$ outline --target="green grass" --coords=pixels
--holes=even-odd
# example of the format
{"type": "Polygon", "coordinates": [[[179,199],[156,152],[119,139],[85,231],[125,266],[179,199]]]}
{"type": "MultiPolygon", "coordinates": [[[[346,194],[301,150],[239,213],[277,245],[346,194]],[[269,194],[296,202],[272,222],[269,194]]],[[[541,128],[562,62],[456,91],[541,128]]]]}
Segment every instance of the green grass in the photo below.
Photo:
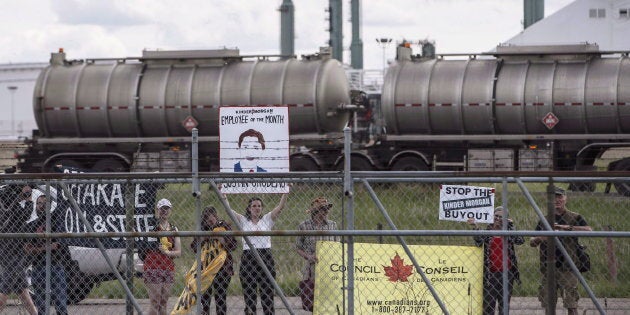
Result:
{"type": "MultiPolygon", "coordinates": [[[[435,184],[400,183],[373,185],[375,191],[397,228],[403,230],[466,230],[470,227],[464,222],[438,221],[439,186],[435,184]]],[[[580,242],[587,246],[592,262],[592,271],[584,274],[589,285],[598,297],[630,297],[630,264],[624,263],[630,260],[630,241],[625,238],[612,239],[613,251],[607,253],[607,240],[602,238],[581,238],[580,242]],[[617,263],[617,281],[613,281],[608,265],[613,253],[617,263]]],[[[568,209],[583,215],[594,230],[601,231],[610,226],[614,231],[630,231],[630,222],[627,218],[630,207],[630,198],[603,194],[604,184],[599,183],[596,193],[569,193],[568,209]]],[[[285,210],[276,223],[275,230],[295,230],[300,222],[307,218],[306,208],[316,196],[326,196],[334,205],[329,217],[341,224],[347,222],[342,186],[334,184],[301,184],[294,185],[285,210]]],[[[277,237],[272,238],[274,256],[276,261],[277,281],[287,295],[297,295],[303,260],[296,253],[294,247],[295,237],[277,237]]],[[[182,230],[195,230],[195,204],[190,194],[190,185],[169,184],[158,195],[170,199],[174,205],[172,221],[182,230]]],[[[540,276],[538,249],[530,247],[526,237],[526,244],[517,247],[522,284],[515,287],[515,296],[536,296],[540,276]]],[[[363,186],[356,184],[354,201],[355,211],[355,230],[375,230],[380,223],[385,231],[391,229],[363,186]]],[[[510,184],[507,203],[510,215],[518,230],[533,230],[539,219],[516,184],[510,184]]],[[[410,244],[455,245],[473,245],[472,237],[436,236],[432,237],[406,237],[405,241],[410,244]]],[[[179,295],[183,286],[183,277],[195,258],[189,249],[190,239],[182,239],[184,255],[177,260],[177,279],[172,295],[179,295]]],[[[93,297],[121,298],[122,291],[117,283],[111,281],[102,284],[91,293],[93,297]]],[[[546,183],[528,183],[527,186],[542,211],[546,213],[546,183]]],[[[202,205],[215,205],[224,219],[229,221],[215,195],[204,184],[203,188],[202,205]]],[[[229,294],[240,294],[240,282],[238,278],[238,262],[241,250],[234,251],[236,275],[232,280],[229,294]]],[[[229,197],[233,209],[243,214],[248,195],[233,195],[229,197]]],[[[395,237],[356,237],[355,242],[369,242],[398,243],[395,237]]],[[[495,187],[497,191],[495,205],[502,204],[501,184],[468,183],[473,186],[495,187]]],[[[270,211],[279,199],[279,195],[263,195],[266,211],[270,211]]],[[[136,293],[138,297],[147,297],[141,279],[136,279],[136,293]]],[[[566,188],[568,184],[559,184],[566,188]]]]}

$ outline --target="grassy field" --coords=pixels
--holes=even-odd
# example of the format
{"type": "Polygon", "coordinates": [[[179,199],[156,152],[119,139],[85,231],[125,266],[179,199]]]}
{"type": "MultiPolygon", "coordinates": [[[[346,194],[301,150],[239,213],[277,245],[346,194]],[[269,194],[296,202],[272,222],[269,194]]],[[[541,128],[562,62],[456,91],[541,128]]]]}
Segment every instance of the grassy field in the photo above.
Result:
{"type": "MultiPolygon", "coordinates": [[[[408,183],[374,185],[375,192],[399,230],[469,230],[467,223],[438,220],[439,185],[408,183]]],[[[592,270],[584,274],[588,283],[598,297],[630,297],[630,266],[626,263],[630,257],[630,240],[623,238],[609,240],[601,238],[581,238],[580,242],[587,246],[592,260],[592,270]],[[616,281],[613,275],[614,269],[610,267],[613,256],[616,261],[616,281]],[[612,251],[607,251],[607,242],[612,242],[612,251]]],[[[604,185],[600,183],[595,193],[568,192],[568,208],[583,215],[594,230],[601,231],[610,228],[616,231],[630,231],[630,223],[627,219],[630,209],[630,198],[603,194],[604,185]]],[[[328,184],[294,185],[285,210],[275,225],[277,230],[296,230],[298,224],[307,217],[306,210],[311,200],[318,196],[325,196],[335,205],[330,215],[332,219],[344,225],[346,212],[343,205],[342,188],[338,185],[328,184]]],[[[302,259],[294,251],[295,237],[274,237],[272,241],[277,273],[277,281],[287,295],[297,295],[302,259]]],[[[515,296],[535,296],[540,278],[538,249],[530,247],[526,239],[526,244],[517,247],[522,284],[515,287],[515,296]]],[[[182,230],[195,230],[194,203],[190,195],[190,185],[168,185],[159,195],[170,199],[175,206],[172,220],[182,230]]],[[[357,185],[355,189],[355,229],[374,230],[380,223],[385,230],[390,230],[385,220],[363,186],[357,185]]],[[[533,230],[538,220],[534,210],[516,185],[510,183],[507,204],[517,230],[533,230]]],[[[474,245],[471,237],[438,236],[434,237],[405,237],[407,244],[458,245],[474,245]]],[[[182,239],[185,255],[177,261],[178,277],[173,293],[182,291],[184,274],[192,264],[194,256],[189,249],[190,239],[182,239]]],[[[106,282],[92,292],[92,297],[121,297],[121,291],[116,282],[106,282]]],[[[545,184],[526,184],[541,210],[546,211],[545,184]]],[[[232,195],[230,199],[233,209],[242,213],[249,195],[232,195]]],[[[205,185],[202,200],[203,205],[214,205],[224,212],[215,196],[205,185]]],[[[356,237],[356,242],[370,242],[397,243],[395,237],[356,237]]],[[[501,184],[468,183],[472,186],[495,187],[497,191],[495,205],[501,204],[501,184]]],[[[264,195],[266,210],[271,210],[279,199],[279,195],[264,195]]],[[[236,274],[230,286],[230,294],[240,294],[240,283],[236,274]]],[[[143,282],[139,278],[136,282],[138,296],[145,297],[143,282]]],[[[240,254],[240,249],[234,253],[237,271],[240,254]]],[[[222,217],[230,221],[224,213],[222,217]]],[[[564,188],[568,184],[559,184],[564,188]]]]}

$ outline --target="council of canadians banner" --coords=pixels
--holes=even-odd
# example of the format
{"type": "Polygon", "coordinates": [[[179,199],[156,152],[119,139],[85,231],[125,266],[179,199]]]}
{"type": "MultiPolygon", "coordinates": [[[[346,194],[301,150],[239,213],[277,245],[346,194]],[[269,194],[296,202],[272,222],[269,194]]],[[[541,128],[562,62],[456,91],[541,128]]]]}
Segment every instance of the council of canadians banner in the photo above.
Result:
{"type": "MultiPolygon", "coordinates": [[[[442,314],[441,309],[401,245],[356,243],[354,247],[354,306],[356,314],[442,314]]],[[[454,246],[410,245],[409,248],[442,302],[450,314],[482,314],[483,268],[483,253],[481,248],[473,246],[454,246]]],[[[331,314],[344,313],[344,300],[345,291],[341,289],[347,286],[347,269],[344,262],[348,254],[343,252],[348,246],[339,242],[319,241],[316,249],[318,260],[316,268],[314,314],[331,314]]]]}

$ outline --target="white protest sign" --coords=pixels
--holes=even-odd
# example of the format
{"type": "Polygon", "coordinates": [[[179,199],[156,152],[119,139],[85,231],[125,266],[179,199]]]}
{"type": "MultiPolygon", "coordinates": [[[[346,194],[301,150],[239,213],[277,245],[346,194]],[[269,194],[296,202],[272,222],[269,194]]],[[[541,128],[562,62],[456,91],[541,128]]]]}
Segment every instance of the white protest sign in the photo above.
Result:
{"type": "MultiPolygon", "coordinates": [[[[220,143],[220,172],[240,172],[253,173],[276,172],[289,172],[289,122],[288,107],[251,107],[234,106],[232,107],[220,107],[219,131],[220,143]]],[[[222,185],[222,192],[227,193],[286,193],[290,189],[286,183],[268,182],[253,182],[227,183],[222,185]]]]}
{"type": "Polygon", "coordinates": [[[460,221],[466,221],[470,218],[474,218],[477,223],[493,223],[495,189],[486,187],[465,186],[459,185],[441,185],[440,190],[439,215],[439,220],[460,221]]]}

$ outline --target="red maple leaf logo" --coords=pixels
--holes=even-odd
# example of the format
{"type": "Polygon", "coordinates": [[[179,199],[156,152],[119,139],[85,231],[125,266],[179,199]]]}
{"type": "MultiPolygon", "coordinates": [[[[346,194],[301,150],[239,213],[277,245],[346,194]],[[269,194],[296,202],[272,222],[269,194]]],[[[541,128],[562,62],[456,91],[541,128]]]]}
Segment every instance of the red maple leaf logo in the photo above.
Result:
{"type": "Polygon", "coordinates": [[[407,278],[412,275],[413,265],[404,265],[404,260],[400,258],[400,257],[397,253],[391,261],[392,265],[390,266],[383,266],[386,275],[389,279],[389,281],[394,282],[400,281],[401,282],[407,282],[408,280],[407,278]]]}

